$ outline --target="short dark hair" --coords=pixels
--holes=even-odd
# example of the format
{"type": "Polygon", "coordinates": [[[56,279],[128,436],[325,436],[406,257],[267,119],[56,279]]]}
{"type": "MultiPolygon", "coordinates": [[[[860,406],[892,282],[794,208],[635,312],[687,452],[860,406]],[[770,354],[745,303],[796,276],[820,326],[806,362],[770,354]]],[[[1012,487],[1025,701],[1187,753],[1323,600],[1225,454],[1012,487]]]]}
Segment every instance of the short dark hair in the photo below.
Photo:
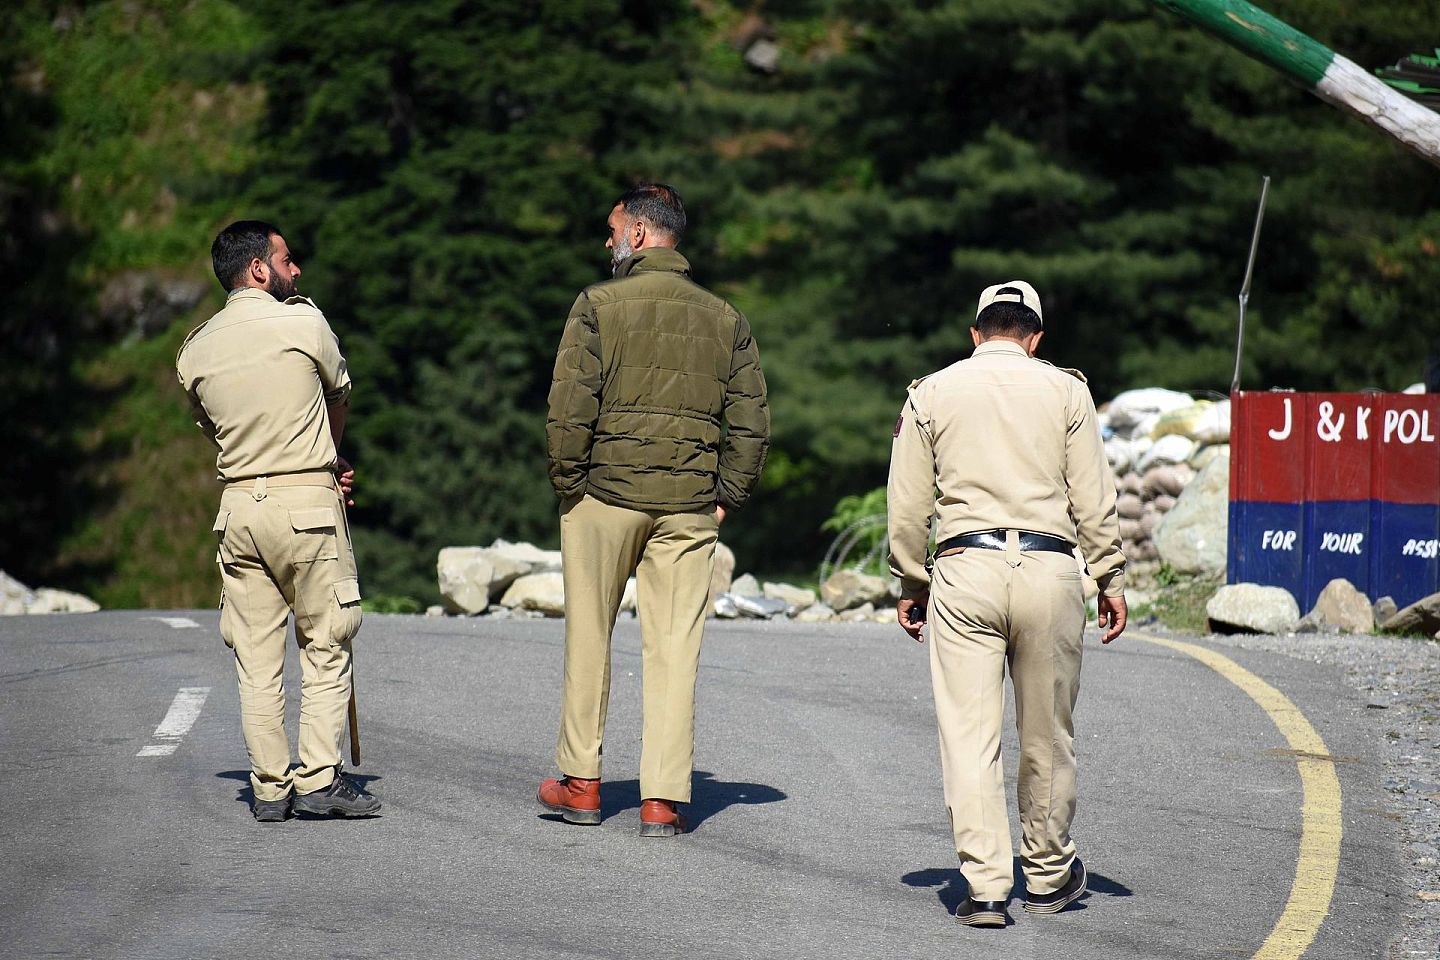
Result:
{"type": "Polygon", "coordinates": [[[1039,317],[1028,307],[1014,301],[997,301],[986,307],[977,318],[974,325],[985,338],[997,336],[1020,339],[1043,330],[1043,326],[1039,317]]]}
{"type": "Polygon", "coordinates": [[[251,262],[257,258],[267,262],[272,254],[273,245],[270,238],[281,233],[271,224],[258,220],[242,220],[230,224],[219,233],[212,244],[212,264],[216,277],[228,293],[242,284],[242,277],[251,262]]]}
{"type": "Polygon", "coordinates": [[[616,204],[623,207],[625,213],[633,218],[643,218],[660,231],[669,235],[678,243],[682,238],[687,225],[687,219],[682,201],[677,191],[671,186],[661,183],[648,183],[636,187],[622,195],[616,204]]]}

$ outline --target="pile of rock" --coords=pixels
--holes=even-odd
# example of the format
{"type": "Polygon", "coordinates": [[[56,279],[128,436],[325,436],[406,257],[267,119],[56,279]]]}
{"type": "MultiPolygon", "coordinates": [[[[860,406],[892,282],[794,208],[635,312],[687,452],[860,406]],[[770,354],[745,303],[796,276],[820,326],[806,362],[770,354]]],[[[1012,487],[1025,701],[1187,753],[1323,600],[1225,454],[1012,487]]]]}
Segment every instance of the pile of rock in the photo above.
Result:
{"type": "MultiPolygon", "coordinates": [[[[564,591],[560,553],[525,543],[513,543],[500,539],[488,546],[447,547],[439,552],[436,572],[443,603],[427,610],[431,616],[452,615],[507,617],[560,617],[564,615],[564,591]]],[[[814,591],[781,582],[760,582],[748,573],[731,581],[736,562],[732,551],[721,543],[717,548],[709,605],[711,616],[730,619],[742,617],[760,619],[791,618],[801,622],[862,621],[892,622],[899,583],[892,578],[874,576],[851,570],[837,571],[821,586],[819,598],[814,591]]],[[[636,583],[632,577],[625,586],[620,612],[633,613],[636,608],[636,583]]]]}
{"type": "Polygon", "coordinates": [[[1174,508],[1183,492],[1201,470],[1218,457],[1227,457],[1230,428],[1230,401],[1193,400],[1188,394],[1156,388],[1125,391],[1100,408],[1099,417],[1106,453],[1115,476],[1120,530],[1126,557],[1132,561],[1154,561],[1162,557],[1155,537],[1163,517],[1174,508]]]}
{"type": "Polygon", "coordinates": [[[894,622],[896,615],[893,608],[899,592],[898,581],[853,570],[841,570],[831,575],[820,587],[819,597],[811,590],[780,582],[759,583],[751,574],[742,575],[716,596],[712,612],[719,618],[791,619],[801,622],[894,622]]]}
{"type": "Polygon", "coordinates": [[[89,598],[77,593],[46,587],[32,589],[0,570],[0,615],[46,614],[55,613],[87,613],[99,611],[101,607],[89,598]]]}
{"type": "Polygon", "coordinates": [[[1366,595],[1347,580],[1338,578],[1330,581],[1318,596],[1314,607],[1302,617],[1294,596],[1285,588],[1244,583],[1223,586],[1207,601],[1206,612],[1209,628],[1215,632],[1372,634],[1377,631],[1428,635],[1440,640],[1440,593],[1430,595],[1400,610],[1391,597],[1383,597],[1372,604],[1366,595]]]}
{"type": "Polygon", "coordinates": [[[427,611],[434,614],[510,616],[514,612],[524,616],[563,616],[563,587],[560,551],[547,551],[528,543],[514,543],[498,538],[488,547],[448,547],[441,550],[437,562],[437,577],[444,606],[427,611]]]}

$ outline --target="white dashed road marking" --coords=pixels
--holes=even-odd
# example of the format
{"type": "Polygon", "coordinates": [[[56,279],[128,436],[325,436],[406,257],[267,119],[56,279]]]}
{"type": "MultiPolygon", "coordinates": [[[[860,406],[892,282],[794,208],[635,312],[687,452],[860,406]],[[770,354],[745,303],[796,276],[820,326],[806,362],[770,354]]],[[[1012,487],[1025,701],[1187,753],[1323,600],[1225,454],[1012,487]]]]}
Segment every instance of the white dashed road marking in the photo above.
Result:
{"type": "Polygon", "coordinates": [[[136,757],[166,756],[174,752],[183,738],[189,731],[198,717],[211,688],[207,687],[180,688],[164,718],[154,731],[153,739],[160,742],[149,744],[137,752],[136,757]]]}
{"type": "Polygon", "coordinates": [[[182,617],[148,617],[143,619],[159,621],[164,623],[174,629],[179,629],[198,628],[200,625],[196,622],[188,618],[182,617]]]}

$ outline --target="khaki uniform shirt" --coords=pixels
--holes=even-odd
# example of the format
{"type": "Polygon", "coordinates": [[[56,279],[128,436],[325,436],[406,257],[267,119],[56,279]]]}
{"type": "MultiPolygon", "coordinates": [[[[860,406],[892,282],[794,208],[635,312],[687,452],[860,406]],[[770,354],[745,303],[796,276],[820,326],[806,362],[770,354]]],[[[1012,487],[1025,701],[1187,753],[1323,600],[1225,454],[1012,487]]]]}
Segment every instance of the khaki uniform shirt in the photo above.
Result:
{"type": "Polygon", "coordinates": [[[939,514],[938,540],[993,529],[1013,529],[1051,535],[1079,544],[1090,573],[1107,596],[1123,595],[1125,559],[1121,551],[1113,475],[1104,452],[1093,401],[1083,379],[1029,356],[1015,341],[995,340],[979,345],[971,357],[912,384],[895,431],[888,489],[891,571],[901,579],[903,596],[913,599],[929,587],[930,577],[926,564],[931,515],[939,514]]]}
{"type": "Polygon", "coordinates": [[[296,296],[281,304],[263,290],[242,287],[231,293],[224,308],[189,335],[176,360],[178,379],[189,396],[197,424],[218,447],[217,470],[222,481],[334,468],[337,456],[330,428],[327,408],[347,401],[352,383],[336,337],[319,309],[308,299],[296,296]]]}

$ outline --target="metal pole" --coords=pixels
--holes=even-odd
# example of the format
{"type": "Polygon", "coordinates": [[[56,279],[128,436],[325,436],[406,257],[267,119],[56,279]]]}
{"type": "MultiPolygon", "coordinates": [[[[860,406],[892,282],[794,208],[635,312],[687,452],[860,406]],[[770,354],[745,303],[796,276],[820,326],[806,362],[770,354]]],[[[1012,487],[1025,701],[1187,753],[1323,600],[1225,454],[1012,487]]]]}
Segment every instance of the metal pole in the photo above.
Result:
{"type": "Polygon", "coordinates": [[[1239,314],[1237,336],[1236,358],[1230,391],[1233,395],[1239,392],[1244,331],[1245,313],[1250,293],[1254,267],[1262,225],[1270,177],[1264,176],[1262,182],[1262,189],[1258,205],[1247,265],[1239,297],[1239,314]]]}

